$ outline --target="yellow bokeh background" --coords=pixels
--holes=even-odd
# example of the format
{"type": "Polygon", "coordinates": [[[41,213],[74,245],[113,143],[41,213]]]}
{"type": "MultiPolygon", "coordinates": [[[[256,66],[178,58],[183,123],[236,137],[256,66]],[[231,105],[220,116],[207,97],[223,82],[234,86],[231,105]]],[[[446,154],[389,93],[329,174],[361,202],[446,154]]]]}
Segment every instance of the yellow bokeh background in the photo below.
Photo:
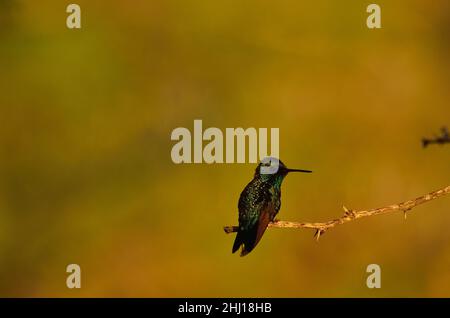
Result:
{"type": "Polygon", "coordinates": [[[382,7],[382,29],[370,30],[365,26],[367,1],[268,1],[264,0],[190,1],[173,0],[105,1],[76,0],[82,11],[82,30],[68,30],[65,1],[1,0],[0,9],[0,296],[60,297],[450,297],[450,198],[444,197],[414,209],[405,222],[401,213],[362,219],[331,230],[316,243],[310,230],[269,229],[256,249],[244,258],[230,254],[234,236],[223,234],[222,226],[236,224],[238,195],[253,175],[255,164],[175,165],[170,158],[172,129],[179,127],[193,128],[194,119],[203,119],[203,127],[280,127],[280,157],[289,167],[315,170],[312,175],[289,175],[284,183],[280,220],[323,221],[342,215],[342,205],[356,209],[372,208],[407,200],[450,184],[450,146],[421,147],[420,138],[438,133],[441,126],[450,125],[449,89],[450,9],[449,1],[375,1],[382,7]],[[82,289],[72,291],[66,287],[66,265],[78,263],[82,270],[82,289]],[[382,289],[366,288],[366,267],[373,262],[382,268],[382,289]]]}

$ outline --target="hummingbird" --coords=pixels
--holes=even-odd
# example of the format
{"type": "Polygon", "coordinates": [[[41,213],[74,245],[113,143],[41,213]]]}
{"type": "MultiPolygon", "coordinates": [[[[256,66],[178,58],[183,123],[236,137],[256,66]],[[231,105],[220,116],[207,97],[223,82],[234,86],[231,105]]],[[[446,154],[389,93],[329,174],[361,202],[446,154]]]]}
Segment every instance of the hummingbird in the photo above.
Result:
{"type": "Polygon", "coordinates": [[[232,250],[234,254],[242,245],[241,256],[245,256],[253,250],[260,240],[270,222],[273,222],[281,207],[281,184],[289,172],[298,172],[311,173],[311,170],[291,169],[287,168],[279,159],[272,157],[266,157],[258,165],[255,171],[253,179],[247,185],[241,193],[238,203],[239,217],[239,226],[232,250]]]}

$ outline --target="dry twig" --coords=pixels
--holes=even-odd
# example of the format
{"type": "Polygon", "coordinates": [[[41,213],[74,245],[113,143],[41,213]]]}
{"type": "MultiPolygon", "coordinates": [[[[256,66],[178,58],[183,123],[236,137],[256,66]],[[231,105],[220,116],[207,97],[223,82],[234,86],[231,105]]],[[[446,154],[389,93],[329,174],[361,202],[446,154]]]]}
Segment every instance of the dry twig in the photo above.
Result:
{"type": "MultiPolygon", "coordinates": [[[[328,230],[337,226],[360,218],[399,211],[403,212],[406,219],[406,213],[413,208],[417,206],[435,199],[450,193],[450,185],[441,189],[416,198],[408,201],[379,208],[367,210],[362,210],[358,211],[350,210],[343,205],[344,215],[339,218],[326,222],[317,222],[313,223],[305,222],[275,221],[269,224],[269,227],[280,228],[301,228],[314,229],[316,230],[315,237],[318,240],[323,233],[328,230]]],[[[225,226],[223,230],[227,233],[237,232],[238,228],[237,226],[225,226]]]]}
{"type": "Polygon", "coordinates": [[[429,144],[438,144],[442,145],[446,143],[450,143],[450,134],[447,129],[446,127],[442,127],[441,130],[441,136],[436,136],[432,139],[424,138],[422,140],[422,144],[425,149],[429,144]]]}

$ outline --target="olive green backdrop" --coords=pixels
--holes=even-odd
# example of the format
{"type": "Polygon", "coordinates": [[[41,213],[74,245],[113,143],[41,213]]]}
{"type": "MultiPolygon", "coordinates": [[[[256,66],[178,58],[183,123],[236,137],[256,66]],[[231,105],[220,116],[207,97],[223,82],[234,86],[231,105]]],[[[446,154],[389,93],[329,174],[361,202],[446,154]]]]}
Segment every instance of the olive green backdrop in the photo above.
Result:
{"type": "Polygon", "coordinates": [[[234,235],[225,235],[221,227],[237,223],[237,201],[241,190],[252,177],[255,164],[175,165],[171,160],[171,131],[178,126],[193,129],[193,119],[202,119],[204,127],[280,127],[281,159],[289,166],[314,170],[313,175],[289,175],[284,183],[280,220],[323,221],[342,215],[342,204],[355,209],[372,208],[413,198],[450,184],[450,146],[432,146],[422,150],[420,138],[438,133],[441,126],[450,124],[449,90],[450,10],[449,1],[374,1],[382,7],[382,30],[370,30],[365,26],[367,1],[234,1],[153,1],[76,1],[82,9],[82,30],[70,30],[65,26],[69,1],[0,1],[0,296],[67,296],[182,297],[186,296],[339,297],[409,297],[450,296],[450,198],[445,197],[414,209],[405,222],[401,213],[362,219],[331,230],[316,243],[310,230],[269,229],[255,251],[243,259],[230,253],[234,235]],[[370,290],[365,286],[367,264],[378,263],[382,269],[382,289],[370,290]],[[70,290],[65,286],[67,264],[78,263],[82,270],[82,289],[70,290]]]}

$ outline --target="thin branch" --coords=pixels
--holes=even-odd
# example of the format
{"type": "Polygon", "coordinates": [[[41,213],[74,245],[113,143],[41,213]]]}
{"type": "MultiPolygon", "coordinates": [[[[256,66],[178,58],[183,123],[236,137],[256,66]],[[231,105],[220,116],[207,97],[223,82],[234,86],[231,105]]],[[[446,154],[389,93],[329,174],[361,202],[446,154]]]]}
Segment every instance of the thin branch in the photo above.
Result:
{"type": "MultiPolygon", "coordinates": [[[[339,218],[326,222],[317,222],[313,223],[307,222],[302,223],[286,221],[275,221],[269,224],[269,227],[280,228],[304,228],[316,230],[315,237],[318,240],[323,233],[328,230],[337,226],[360,218],[365,217],[389,213],[399,211],[403,211],[405,219],[407,212],[417,206],[435,199],[450,193],[450,186],[441,189],[416,198],[408,201],[379,208],[367,210],[362,210],[358,211],[350,210],[343,205],[344,215],[339,218]]],[[[238,232],[238,226],[225,226],[223,230],[227,233],[238,232]]]]}
{"type": "Polygon", "coordinates": [[[422,140],[422,144],[425,149],[429,144],[440,144],[442,145],[446,143],[450,143],[450,135],[446,127],[442,127],[441,130],[441,136],[434,137],[433,139],[423,138],[422,140]]]}

